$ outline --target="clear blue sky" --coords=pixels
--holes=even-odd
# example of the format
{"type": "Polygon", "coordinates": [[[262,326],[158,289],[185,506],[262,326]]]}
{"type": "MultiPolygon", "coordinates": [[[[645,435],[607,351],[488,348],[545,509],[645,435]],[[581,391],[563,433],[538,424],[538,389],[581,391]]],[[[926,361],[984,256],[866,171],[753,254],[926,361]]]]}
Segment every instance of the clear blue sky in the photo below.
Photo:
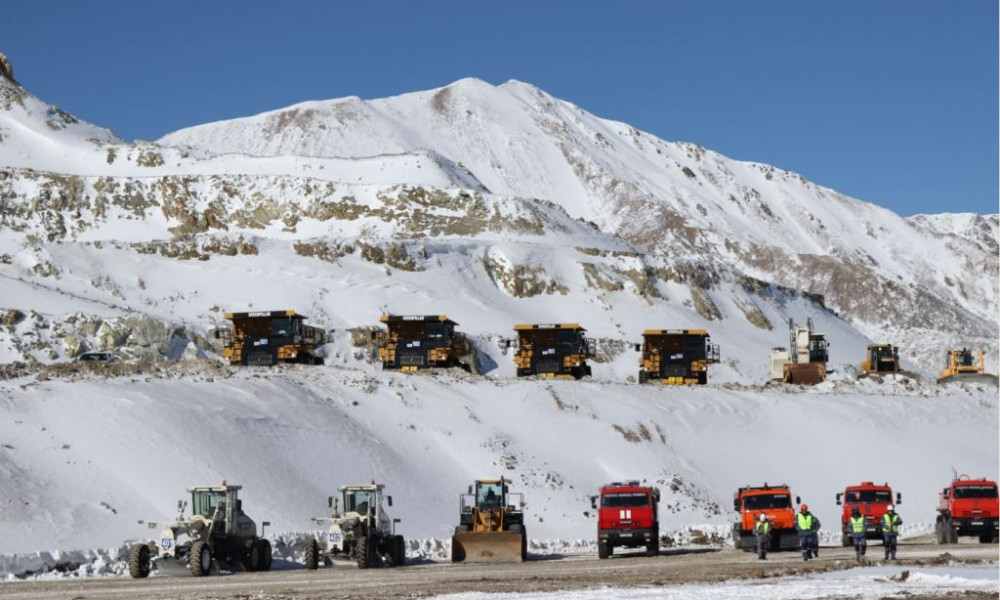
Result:
{"type": "Polygon", "coordinates": [[[529,82],[600,116],[625,121],[668,140],[693,141],[735,158],[765,162],[802,173],[806,178],[905,214],[940,211],[993,213],[998,211],[998,4],[996,0],[922,0],[532,1],[267,2],[253,1],[68,1],[6,0],[0,13],[0,51],[8,54],[20,82],[40,97],[128,138],[153,139],[181,127],[252,114],[302,101],[353,95],[370,98],[441,86],[471,75],[498,84],[510,78],[529,82]]]}

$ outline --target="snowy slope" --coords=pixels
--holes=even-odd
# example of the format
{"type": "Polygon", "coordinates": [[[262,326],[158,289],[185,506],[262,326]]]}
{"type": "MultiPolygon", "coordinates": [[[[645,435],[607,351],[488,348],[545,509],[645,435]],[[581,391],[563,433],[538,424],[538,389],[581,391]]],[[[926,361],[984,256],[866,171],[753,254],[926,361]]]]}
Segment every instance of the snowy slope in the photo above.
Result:
{"type": "Polygon", "coordinates": [[[243,484],[246,509],[255,518],[272,520],[276,531],[309,531],[311,517],[325,513],[325,499],[337,485],[377,478],[388,485],[407,537],[448,537],[456,521],[457,496],[473,478],[505,475],[525,492],[532,538],[590,539],[596,525],[587,500],[602,482],[636,476],[661,486],[664,530],[696,524],[725,525],[732,520],[731,498],[736,486],[758,482],[788,482],[830,529],[838,522],[834,495],[850,482],[888,479],[904,497],[901,513],[909,523],[933,521],[936,494],[956,467],[973,475],[997,473],[998,406],[995,391],[978,388],[893,388],[834,382],[800,393],[733,388],[674,389],[590,382],[476,381],[466,377],[386,375],[371,367],[349,368],[329,366],[251,372],[179,367],[159,376],[57,378],[35,382],[16,380],[0,383],[5,416],[0,422],[0,471],[17,485],[0,489],[0,552],[109,546],[147,534],[135,520],[168,518],[186,486],[223,480],[243,484]],[[946,426],[939,419],[944,405],[950,416],[946,426]]]}
{"type": "Polygon", "coordinates": [[[160,142],[220,152],[238,152],[258,156],[300,155],[349,157],[426,148],[464,165],[493,193],[553,200],[573,216],[583,218],[651,252],[726,263],[751,276],[825,296],[827,303],[871,337],[888,337],[902,344],[903,353],[927,365],[939,363],[940,343],[932,349],[921,336],[907,336],[908,328],[924,328],[963,338],[996,338],[997,290],[996,215],[984,218],[988,231],[975,231],[993,250],[964,234],[954,235],[810,183],[801,176],[766,165],[736,161],[692,144],[666,142],[620,122],[600,119],[529,84],[511,81],[496,87],[477,79],[464,79],[443,88],[372,101],[351,98],[303,104],[255,116],[193,127],[165,136],[160,142]]]}

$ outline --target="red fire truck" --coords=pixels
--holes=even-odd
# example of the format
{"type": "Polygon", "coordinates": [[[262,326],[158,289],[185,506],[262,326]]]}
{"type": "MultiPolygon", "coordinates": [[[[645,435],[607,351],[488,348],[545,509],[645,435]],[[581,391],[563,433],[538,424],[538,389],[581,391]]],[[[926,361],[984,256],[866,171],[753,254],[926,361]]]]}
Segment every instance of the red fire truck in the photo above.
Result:
{"type": "MultiPolygon", "coordinates": [[[[888,506],[893,504],[893,492],[888,483],[877,485],[872,482],[868,481],[855,485],[846,487],[845,491],[836,495],[836,503],[843,506],[841,518],[842,526],[842,546],[847,547],[854,545],[851,537],[849,521],[853,509],[857,508],[865,520],[865,539],[881,539],[883,518],[888,506]]],[[[895,499],[895,504],[901,504],[901,494],[897,493],[895,499]]]]}
{"type": "Polygon", "coordinates": [[[660,492],[657,488],[640,485],[640,481],[613,482],[602,487],[599,496],[591,497],[592,507],[598,510],[598,555],[602,560],[611,556],[615,547],[646,548],[646,556],[656,556],[659,551],[658,503],[660,499],[660,492]]]}
{"type": "Polygon", "coordinates": [[[998,523],[1000,523],[1000,508],[998,508],[998,490],[997,483],[986,478],[972,479],[967,475],[962,475],[955,478],[948,487],[944,488],[939,496],[939,503],[936,530],[938,544],[957,544],[959,536],[978,536],[981,543],[992,543],[998,539],[998,523]]]}

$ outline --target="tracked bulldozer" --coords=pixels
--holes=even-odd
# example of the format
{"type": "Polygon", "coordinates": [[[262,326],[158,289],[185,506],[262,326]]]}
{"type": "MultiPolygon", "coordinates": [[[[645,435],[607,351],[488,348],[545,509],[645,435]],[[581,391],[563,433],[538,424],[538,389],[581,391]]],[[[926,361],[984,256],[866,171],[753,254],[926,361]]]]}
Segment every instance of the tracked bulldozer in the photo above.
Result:
{"type": "Polygon", "coordinates": [[[452,562],[488,563],[495,562],[521,562],[527,559],[527,535],[524,523],[523,494],[508,492],[508,480],[501,478],[496,480],[478,480],[468,489],[468,493],[460,496],[460,522],[452,539],[452,562]]]}
{"type": "Polygon", "coordinates": [[[866,347],[866,358],[860,365],[860,376],[865,377],[874,374],[897,374],[901,372],[898,354],[898,347],[888,344],[873,344],[866,347]]]}
{"type": "Polygon", "coordinates": [[[789,346],[787,350],[779,347],[772,349],[769,361],[769,380],[793,384],[814,385],[826,380],[826,364],[829,360],[828,343],[824,334],[814,332],[812,320],[808,319],[805,326],[796,326],[794,320],[789,318],[789,346]]]}
{"type": "Polygon", "coordinates": [[[444,315],[416,316],[384,314],[379,320],[386,326],[386,330],[373,333],[373,338],[379,359],[382,363],[383,369],[410,372],[430,368],[444,368],[459,367],[468,372],[478,371],[473,343],[468,337],[455,329],[457,323],[444,315]]]}
{"type": "Polygon", "coordinates": [[[982,350],[978,350],[978,361],[972,350],[965,348],[960,350],[950,349],[946,355],[946,365],[936,381],[940,384],[956,381],[987,383],[998,385],[998,376],[985,372],[984,354],[982,350]]]}

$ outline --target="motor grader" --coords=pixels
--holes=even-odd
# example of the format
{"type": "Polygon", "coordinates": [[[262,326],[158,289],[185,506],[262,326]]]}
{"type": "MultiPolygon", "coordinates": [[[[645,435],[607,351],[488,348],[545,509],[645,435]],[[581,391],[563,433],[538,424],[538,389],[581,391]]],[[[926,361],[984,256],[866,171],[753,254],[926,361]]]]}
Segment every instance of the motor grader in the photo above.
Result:
{"type": "MultiPolygon", "coordinates": [[[[243,512],[239,492],[242,486],[228,485],[224,480],[221,486],[201,486],[188,489],[191,496],[191,516],[184,517],[189,503],[184,500],[178,501],[176,518],[160,532],[159,539],[145,544],[135,544],[130,548],[128,558],[129,573],[134,578],[147,578],[152,570],[202,576],[210,574],[217,563],[225,563],[231,567],[241,567],[247,571],[266,571],[270,569],[272,558],[270,542],[263,538],[263,529],[271,524],[264,520],[259,537],[255,522],[243,512]]],[[[156,522],[138,521],[152,529],[159,527],[156,522]]]]}
{"type": "MultiPolygon", "coordinates": [[[[577,323],[565,323],[561,324],[524,324],[514,326],[518,336],[516,353],[514,359],[518,377],[535,376],[548,378],[577,379],[591,375],[591,368],[587,361],[595,356],[593,341],[584,336],[586,330],[577,323]]],[[[507,340],[506,347],[510,347],[511,341],[507,340]]]]}
{"type": "Polygon", "coordinates": [[[467,494],[460,495],[460,522],[452,539],[452,562],[488,563],[493,562],[521,562],[527,559],[527,534],[524,522],[524,503],[522,494],[508,492],[508,480],[502,478],[491,480],[478,480],[468,488],[467,494]]]}
{"type": "Polygon", "coordinates": [[[231,365],[258,366],[272,366],[280,362],[312,364],[324,364],[319,349],[328,341],[325,329],[304,325],[306,317],[291,310],[233,313],[225,313],[225,319],[232,322],[232,328],[217,328],[214,336],[224,342],[223,355],[231,365]]]}
{"type": "Polygon", "coordinates": [[[984,354],[982,350],[978,350],[978,361],[971,349],[963,348],[959,350],[953,349],[947,351],[945,368],[941,372],[936,381],[940,384],[956,381],[990,383],[997,386],[998,380],[997,375],[990,374],[985,372],[984,354]]]}
{"type": "Polygon", "coordinates": [[[384,485],[373,482],[369,485],[350,485],[339,488],[340,498],[329,497],[328,504],[332,510],[331,517],[312,519],[315,523],[328,524],[329,528],[322,542],[314,537],[307,541],[304,554],[304,564],[307,569],[314,570],[321,564],[328,565],[336,558],[353,559],[361,569],[377,567],[396,567],[405,565],[405,539],[395,533],[395,526],[401,519],[390,519],[383,507],[383,497],[390,508],[393,497],[384,495],[384,485]]]}
{"type": "Polygon", "coordinates": [[[475,349],[470,339],[454,329],[459,324],[444,315],[417,316],[384,314],[379,319],[386,327],[386,331],[374,332],[373,339],[379,359],[386,370],[395,369],[408,372],[429,368],[444,368],[459,367],[468,372],[476,371],[475,349]]]}

